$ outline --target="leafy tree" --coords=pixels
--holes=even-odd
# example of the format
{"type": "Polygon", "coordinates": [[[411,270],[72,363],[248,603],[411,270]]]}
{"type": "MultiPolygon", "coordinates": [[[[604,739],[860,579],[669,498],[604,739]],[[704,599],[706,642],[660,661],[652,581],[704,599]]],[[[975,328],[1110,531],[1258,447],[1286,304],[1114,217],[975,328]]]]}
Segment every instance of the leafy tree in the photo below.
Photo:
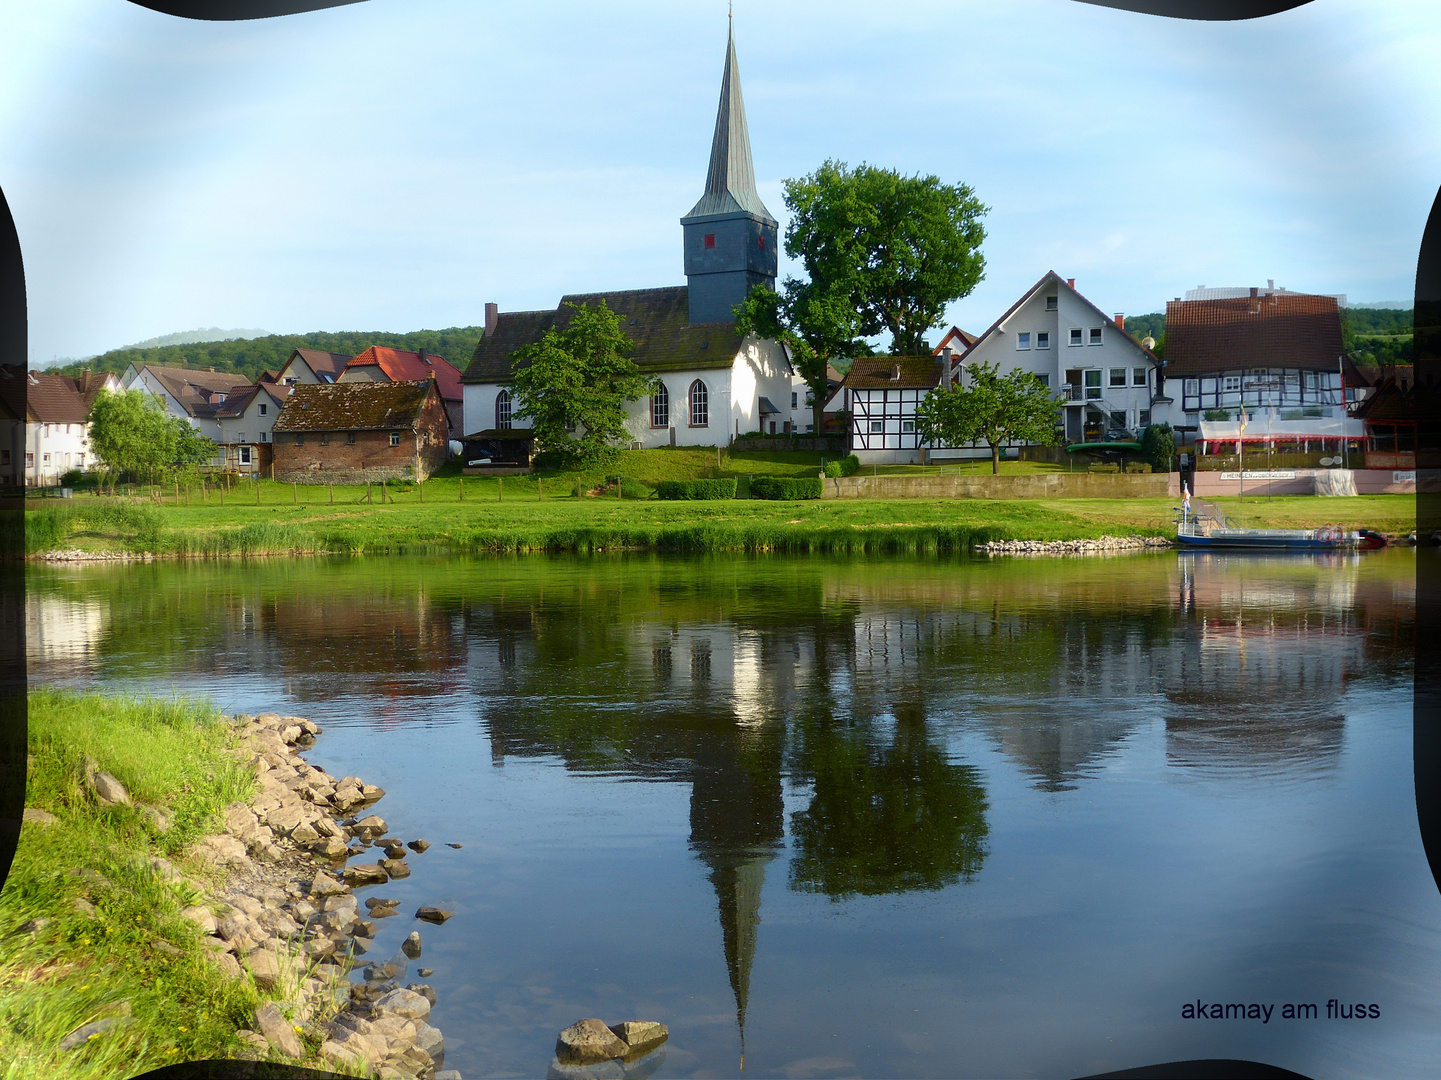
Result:
{"type": "Polygon", "coordinates": [[[738,327],[786,342],[813,395],[816,431],[820,431],[826,390],[826,364],[840,357],[871,354],[864,340],[889,331],[893,355],[911,355],[928,351],[923,335],[940,321],[949,302],[968,295],[983,277],[984,261],[979,250],[986,234],[979,219],[987,211],[967,185],[946,186],[936,176],[903,177],[899,172],[863,164],[853,170],[842,162],[827,161],[810,176],[785,181],[785,202],[792,216],[785,238],[786,254],[802,261],[808,280],[787,277],[779,294],[758,285],[737,309],[738,327]]]}
{"type": "Polygon", "coordinates": [[[625,355],[634,345],[620,327],[619,318],[602,300],[598,306],[569,305],[575,312],[564,330],[550,329],[542,340],[517,350],[512,359],[513,389],[520,402],[514,416],[531,421],[539,449],[573,463],[594,463],[615,454],[616,444],[626,436],[627,403],[653,392],[657,381],[643,374],[634,361],[625,355]]]}
{"type": "Polygon", "coordinates": [[[934,445],[958,446],[973,441],[983,441],[991,447],[994,474],[999,472],[999,447],[1007,441],[1020,441],[1050,446],[1059,443],[1057,428],[1057,402],[1051,391],[1028,372],[1014,370],[1004,376],[999,375],[997,365],[979,362],[969,368],[969,386],[958,383],[932,391],[919,405],[917,411],[917,429],[925,440],[934,445]]]}
{"type": "Polygon", "coordinates": [[[1175,452],[1174,434],[1169,424],[1162,423],[1149,425],[1141,435],[1142,456],[1150,463],[1154,471],[1163,472],[1170,472],[1175,452]]]}
{"type": "Polygon", "coordinates": [[[132,474],[139,478],[154,479],[165,467],[207,461],[215,455],[215,445],[182,419],[168,414],[151,395],[137,390],[123,393],[102,392],[96,397],[89,414],[91,447],[108,468],[116,472],[132,474]]]}

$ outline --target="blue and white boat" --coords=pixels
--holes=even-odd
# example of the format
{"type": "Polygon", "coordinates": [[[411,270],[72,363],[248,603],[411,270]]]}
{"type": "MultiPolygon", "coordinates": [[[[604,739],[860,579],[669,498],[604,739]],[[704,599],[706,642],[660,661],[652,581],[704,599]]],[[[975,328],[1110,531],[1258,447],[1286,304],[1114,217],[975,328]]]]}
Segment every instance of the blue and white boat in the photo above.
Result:
{"type": "Polygon", "coordinates": [[[1201,550],[1228,550],[1329,551],[1360,547],[1363,539],[1360,533],[1349,533],[1333,525],[1315,529],[1253,529],[1237,527],[1212,507],[1193,511],[1188,503],[1177,523],[1177,540],[1182,549],[1201,550]]]}

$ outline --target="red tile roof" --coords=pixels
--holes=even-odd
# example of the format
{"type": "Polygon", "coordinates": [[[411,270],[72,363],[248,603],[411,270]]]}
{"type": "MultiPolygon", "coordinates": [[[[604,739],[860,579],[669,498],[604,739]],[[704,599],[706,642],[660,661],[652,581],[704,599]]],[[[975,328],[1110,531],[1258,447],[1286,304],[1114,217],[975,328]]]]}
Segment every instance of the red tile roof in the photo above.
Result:
{"type": "Polygon", "coordinates": [[[427,352],[423,354],[378,346],[371,346],[353,358],[346,368],[351,368],[378,365],[389,381],[425,381],[434,374],[442,399],[460,401],[463,397],[460,371],[442,357],[427,352]]]}
{"type": "Polygon", "coordinates": [[[1253,297],[1168,302],[1165,326],[1165,375],[1170,378],[1258,367],[1336,370],[1343,351],[1341,322],[1337,300],[1329,296],[1275,293],[1253,297]]]}

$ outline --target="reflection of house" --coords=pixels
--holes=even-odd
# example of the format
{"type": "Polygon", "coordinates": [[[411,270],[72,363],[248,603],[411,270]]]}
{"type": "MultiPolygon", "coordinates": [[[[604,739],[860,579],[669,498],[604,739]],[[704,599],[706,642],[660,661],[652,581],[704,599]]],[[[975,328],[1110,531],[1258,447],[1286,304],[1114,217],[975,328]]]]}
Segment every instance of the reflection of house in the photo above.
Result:
{"type": "Polygon", "coordinates": [[[294,385],[273,428],[275,479],[313,483],[352,483],[406,478],[424,479],[448,458],[448,423],[435,380],[420,382],[370,382],[294,385]]]}
{"type": "Polygon", "coordinates": [[[73,469],[84,470],[98,464],[98,459],[89,446],[88,412],[100,390],[119,391],[120,381],[111,373],[87,373],[74,377],[45,372],[30,372],[26,381],[26,410],[24,460],[24,481],[27,486],[52,486],[58,484],[65,473],[73,469]]]}
{"type": "Polygon", "coordinates": [[[984,363],[995,365],[1002,376],[1019,369],[1059,393],[1067,442],[1099,441],[1109,436],[1133,437],[1152,422],[1163,422],[1170,402],[1162,396],[1156,356],[1125,330],[1123,315],[1109,316],[1076,290],[1074,279],[1062,279],[1052,270],[1032,286],[958,358],[961,367],[984,363]]]}
{"type": "Polygon", "coordinates": [[[686,286],[566,295],[555,310],[500,313],[495,304],[486,304],[486,330],[464,375],[465,436],[524,427],[511,386],[514,351],[541,340],[549,330],[564,331],[573,316],[571,304],[605,305],[620,316],[620,329],[635,343],[629,355],[644,373],[659,380],[655,393],[630,405],[627,426],[634,446],[721,445],[746,432],[780,433],[800,421],[805,387],[795,376],[786,351],[779,343],[736,332],[733,309],[754,285],[774,286],[778,253],[778,227],[757,194],[733,41],[729,41],[705,193],[682,221],[686,286]]]}
{"type": "Polygon", "coordinates": [[[1288,441],[1340,441],[1345,414],[1351,388],[1362,385],[1353,366],[1345,377],[1341,323],[1337,298],[1251,288],[1248,295],[1168,302],[1166,315],[1165,374],[1172,397],[1179,401],[1179,414],[1172,422],[1188,441],[1204,437],[1226,439],[1236,432],[1201,427],[1203,422],[1224,423],[1237,420],[1241,408],[1247,412],[1247,437],[1258,437],[1269,416],[1274,439],[1288,441]]]}

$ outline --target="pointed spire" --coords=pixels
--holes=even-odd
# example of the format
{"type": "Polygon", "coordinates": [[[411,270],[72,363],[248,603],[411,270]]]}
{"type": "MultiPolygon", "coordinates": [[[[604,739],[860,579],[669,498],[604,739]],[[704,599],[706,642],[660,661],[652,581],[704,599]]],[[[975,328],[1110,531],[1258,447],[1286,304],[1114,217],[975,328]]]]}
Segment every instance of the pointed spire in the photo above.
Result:
{"type": "Polygon", "coordinates": [[[731,22],[717,117],[713,140],[705,194],[686,217],[692,217],[745,211],[770,221],[774,219],[762,202],[756,190],[749,138],[731,22]]]}

